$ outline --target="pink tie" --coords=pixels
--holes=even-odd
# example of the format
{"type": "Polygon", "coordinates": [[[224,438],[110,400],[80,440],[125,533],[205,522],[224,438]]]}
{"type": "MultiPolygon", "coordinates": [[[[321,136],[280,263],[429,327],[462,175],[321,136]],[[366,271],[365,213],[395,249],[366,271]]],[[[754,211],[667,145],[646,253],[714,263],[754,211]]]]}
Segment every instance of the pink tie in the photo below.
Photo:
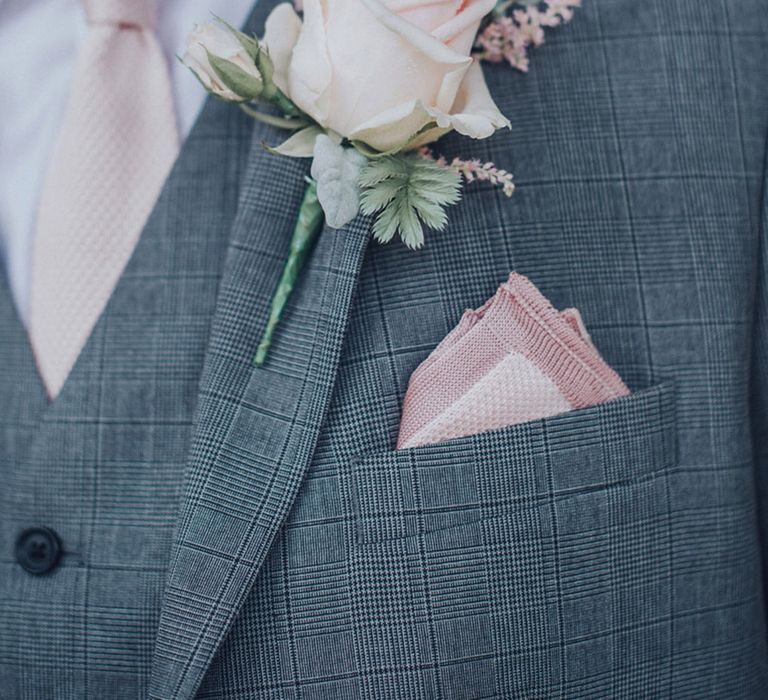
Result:
{"type": "Polygon", "coordinates": [[[155,9],[153,0],[83,0],[89,28],[75,68],[70,99],[41,193],[33,255],[29,332],[40,374],[51,398],[56,397],[110,296],[136,244],[143,227],[178,152],[178,140],[168,70],[153,30],[155,9]]]}

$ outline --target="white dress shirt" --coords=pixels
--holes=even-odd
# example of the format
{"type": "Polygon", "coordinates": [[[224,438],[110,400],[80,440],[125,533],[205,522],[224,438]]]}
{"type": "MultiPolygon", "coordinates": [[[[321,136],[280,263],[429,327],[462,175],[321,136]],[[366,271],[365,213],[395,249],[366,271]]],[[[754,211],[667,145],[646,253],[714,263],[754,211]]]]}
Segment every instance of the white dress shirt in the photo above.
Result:
{"type": "MultiPolygon", "coordinates": [[[[71,76],[79,42],[86,32],[84,15],[79,0],[0,0],[0,127],[0,246],[11,290],[22,320],[27,319],[32,243],[38,199],[47,164],[67,102],[71,76]]],[[[168,60],[180,137],[185,139],[207,95],[198,82],[176,57],[183,54],[187,35],[194,25],[210,19],[212,13],[222,17],[237,27],[245,20],[254,0],[158,0],[157,36],[168,60]]]]}

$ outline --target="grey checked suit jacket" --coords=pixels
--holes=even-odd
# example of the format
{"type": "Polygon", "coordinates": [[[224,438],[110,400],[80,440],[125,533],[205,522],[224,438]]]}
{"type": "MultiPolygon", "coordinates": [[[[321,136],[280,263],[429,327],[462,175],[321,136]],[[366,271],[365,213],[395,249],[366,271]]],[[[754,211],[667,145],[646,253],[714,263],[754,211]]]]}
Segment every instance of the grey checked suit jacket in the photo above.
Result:
{"type": "MultiPolygon", "coordinates": [[[[422,252],[370,243],[370,221],[360,216],[345,230],[323,232],[262,368],[251,364],[285,255],[308,164],[273,157],[261,148],[281,135],[219,102],[205,106],[117,289],[57,401],[48,405],[6,287],[0,299],[0,699],[201,699],[758,698],[768,696],[763,570],[768,446],[768,273],[764,153],[768,123],[768,14],[763,0],[586,0],[571,25],[552,32],[525,76],[500,65],[486,69],[490,88],[514,127],[480,143],[451,136],[438,145],[445,155],[478,155],[515,170],[518,189],[511,201],[486,184],[469,186],[444,233],[430,235],[422,252]],[[530,277],[557,307],[578,306],[604,356],[634,390],[629,399],[433,446],[394,452],[401,402],[411,372],[455,324],[463,310],[483,303],[513,269],[530,277]],[[65,549],[59,566],[47,576],[29,576],[13,559],[16,533],[36,524],[56,529],[65,549]]],[[[258,32],[273,0],[259,0],[251,25],[258,32]]]]}

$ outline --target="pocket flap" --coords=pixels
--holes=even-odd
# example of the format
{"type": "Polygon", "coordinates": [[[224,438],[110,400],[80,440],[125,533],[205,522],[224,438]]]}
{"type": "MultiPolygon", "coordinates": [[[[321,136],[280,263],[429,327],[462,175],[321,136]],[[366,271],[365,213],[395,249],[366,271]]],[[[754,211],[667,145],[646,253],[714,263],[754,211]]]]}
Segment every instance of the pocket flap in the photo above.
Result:
{"type": "Polygon", "coordinates": [[[358,457],[352,466],[355,507],[359,538],[364,542],[401,538],[464,525],[511,511],[536,507],[544,500],[571,498],[589,491],[603,490],[652,477],[676,464],[675,396],[673,384],[661,384],[608,403],[510,427],[437,444],[358,457]]]}

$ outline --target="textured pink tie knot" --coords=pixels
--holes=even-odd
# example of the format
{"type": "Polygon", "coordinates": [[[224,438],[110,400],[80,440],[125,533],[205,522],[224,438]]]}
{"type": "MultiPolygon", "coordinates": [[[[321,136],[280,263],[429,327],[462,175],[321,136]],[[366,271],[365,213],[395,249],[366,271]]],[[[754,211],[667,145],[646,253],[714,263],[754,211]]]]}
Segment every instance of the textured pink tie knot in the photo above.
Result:
{"type": "Polygon", "coordinates": [[[151,29],[155,26],[156,9],[154,0],[82,0],[88,23],[95,25],[131,26],[151,29]]]}

